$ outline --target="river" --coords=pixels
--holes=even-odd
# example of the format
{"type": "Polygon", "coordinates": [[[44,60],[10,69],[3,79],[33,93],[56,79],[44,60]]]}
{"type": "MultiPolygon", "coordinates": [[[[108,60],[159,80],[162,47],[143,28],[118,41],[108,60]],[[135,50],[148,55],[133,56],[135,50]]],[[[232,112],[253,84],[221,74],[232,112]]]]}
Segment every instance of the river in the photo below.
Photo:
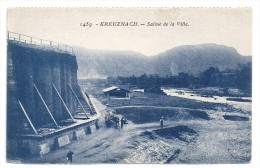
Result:
{"type": "MultiPolygon", "coordinates": [[[[226,99],[230,97],[220,96],[204,97],[193,92],[194,91],[181,89],[169,88],[162,88],[163,91],[169,96],[181,97],[184,98],[196,100],[206,102],[220,103],[224,103],[232,105],[236,108],[239,108],[247,111],[251,111],[252,102],[241,102],[228,100],[226,99]]],[[[253,100],[252,99],[251,97],[243,97],[243,99],[249,100],[253,100]]]]}

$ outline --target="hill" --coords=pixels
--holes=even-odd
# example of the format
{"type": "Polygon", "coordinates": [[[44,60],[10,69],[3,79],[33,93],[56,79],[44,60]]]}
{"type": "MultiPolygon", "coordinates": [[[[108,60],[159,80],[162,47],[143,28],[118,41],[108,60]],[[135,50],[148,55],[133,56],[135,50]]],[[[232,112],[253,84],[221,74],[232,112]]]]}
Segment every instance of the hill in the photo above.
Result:
{"type": "Polygon", "coordinates": [[[74,47],[74,51],[76,55],[78,63],[79,69],[78,73],[78,77],[82,79],[91,78],[105,78],[109,76],[130,76],[134,75],[139,76],[145,73],[150,74],[154,73],[153,68],[147,63],[151,61],[151,58],[145,56],[139,53],[134,52],[130,51],[120,51],[98,50],[92,50],[84,48],[78,47],[74,47]]]}
{"type": "Polygon", "coordinates": [[[235,48],[222,45],[212,44],[202,44],[200,45],[185,45],[174,48],[154,56],[148,57],[140,53],[129,51],[118,51],[98,50],[94,50],[78,47],[74,47],[75,54],[76,54],[79,67],[79,78],[105,78],[109,76],[115,77],[118,76],[133,76],[131,75],[139,76],[145,73],[148,74],[158,74],[161,76],[172,75],[176,75],[180,72],[190,73],[195,75],[211,67],[217,67],[221,70],[230,69],[234,69],[239,64],[243,64],[251,61],[252,57],[250,56],[243,56],[238,53],[235,48]]]}

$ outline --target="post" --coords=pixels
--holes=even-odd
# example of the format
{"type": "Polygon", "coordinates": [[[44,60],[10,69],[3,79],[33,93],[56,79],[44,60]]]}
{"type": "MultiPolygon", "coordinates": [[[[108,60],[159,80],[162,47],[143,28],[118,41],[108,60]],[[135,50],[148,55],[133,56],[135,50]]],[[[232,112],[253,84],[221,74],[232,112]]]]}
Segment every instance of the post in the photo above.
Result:
{"type": "Polygon", "coordinates": [[[35,84],[33,82],[33,85],[35,89],[37,92],[37,93],[44,105],[51,118],[56,126],[57,127],[59,127],[53,116],[50,111],[43,98],[35,84]]]}
{"type": "Polygon", "coordinates": [[[42,46],[42,39],[40,39],[41,43],[42,46]]]}
{"type": "Polygon", "coordinates": [[[21,102],[18,100],[18,102],[26,118],[33,130],[35,134],[39,134],[38,133],[31,121],[24,108],[21,102]]]}
{"type": "Polygon", "coordinates": [[[87,118],[89,118],[83,106],[77,96],[70,84],[68,82],[69,87],[76,99],[80,105],[87,118]]]}
{"type": "Polygon", "coordinates": [[[91,114],[97,113],[95,112],[95,108],[93,109],[92,107],[94,106],[90,104],[92,104],[92,103],[88,95],[87,97],[85,94],[77,84],[77,87],[83,97],[89,108],[91,112],[91,114]]]}
{"type": "Polygon", "coordinates": [[[62,102],[67,112],[70,116],[74,123],[75,122],[76,122],[72,115],[67,106],[63,100],[57,89],[54,84],[52,84],[58,96],[62,102]]]}
{"type": "Polygon", "coordinates": [[[32,37],[30,37],[30,41],[32,45],[32,37]]]}
{"type": "Polygon", "coordinates": [[[52,48],[52,41],[50,41],[50,45],[52,48]]]}
{"type": "Polygon", "coordinates": [[[21,38],[20,36],[21,36],[19,33],[19,42],[21,38]]]}

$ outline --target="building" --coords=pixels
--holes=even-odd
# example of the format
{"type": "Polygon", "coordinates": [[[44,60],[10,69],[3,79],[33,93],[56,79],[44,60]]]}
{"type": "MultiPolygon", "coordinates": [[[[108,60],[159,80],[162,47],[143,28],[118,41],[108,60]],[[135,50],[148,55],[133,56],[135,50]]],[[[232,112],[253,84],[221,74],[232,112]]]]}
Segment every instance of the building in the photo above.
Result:
{"type": "Polygon", "coordinates": [[[107,88],[103,90],[103,93],[109,98],[130,98],[130,91],[116,86],[112,86],[112,87],[107,88]]]}
{"type": "Polygon", "coordinates": [[[133,89],[132,93],[131,94],[131,98],[144,98],[144,89],[133,89]]]}

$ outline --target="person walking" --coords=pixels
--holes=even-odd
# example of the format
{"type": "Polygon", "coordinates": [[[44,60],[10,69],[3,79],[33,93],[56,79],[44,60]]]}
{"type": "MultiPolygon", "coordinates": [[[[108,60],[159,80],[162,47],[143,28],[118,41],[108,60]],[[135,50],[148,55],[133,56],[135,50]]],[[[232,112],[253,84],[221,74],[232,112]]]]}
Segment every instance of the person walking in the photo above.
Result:
{"type": "Polygon", "coordinates": [[[74,153],[70,150],[67,154],[68,165],[69,164],[71,164],[73,160],[74,153]]]}
{"type": "Polygon", "coordinates": [[[162,116],[160,120],[160,127],[163,128],[164,126],[164,117],[162,116]]]}

